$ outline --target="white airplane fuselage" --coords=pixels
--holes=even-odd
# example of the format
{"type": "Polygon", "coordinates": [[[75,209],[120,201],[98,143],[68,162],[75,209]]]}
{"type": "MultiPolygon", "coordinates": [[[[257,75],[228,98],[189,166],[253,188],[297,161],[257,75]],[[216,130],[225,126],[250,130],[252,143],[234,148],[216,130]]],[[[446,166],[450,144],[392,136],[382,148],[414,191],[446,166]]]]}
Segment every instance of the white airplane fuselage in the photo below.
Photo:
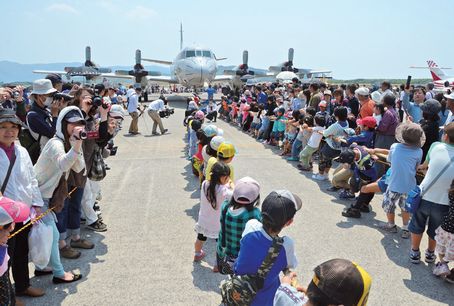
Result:
{"type": "Polygon", "coordinates": [[[175,79],[178,83],[188,87],[203,87],[205,83],[211,84],[216,76],[217,66],[215,56],[210,50],[204,49],[205,50],[194,48],[185,48],[177,56],[170,67],[170,71],[173,79],[175,79]]]}

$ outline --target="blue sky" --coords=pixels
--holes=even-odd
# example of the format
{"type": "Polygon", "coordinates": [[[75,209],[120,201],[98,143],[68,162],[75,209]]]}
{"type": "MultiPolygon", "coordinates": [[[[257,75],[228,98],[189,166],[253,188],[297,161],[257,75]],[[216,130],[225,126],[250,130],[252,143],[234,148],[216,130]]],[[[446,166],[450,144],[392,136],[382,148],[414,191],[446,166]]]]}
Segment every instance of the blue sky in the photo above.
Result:
{"type": "Polygon", "coordinates": [[[17,0],[13,1],[0,1],[1,21],[3,32],[0,60],[8,60],[23,63],[39,63],[83,61],[85,45],[92,46],[92,59],[100,65],[134,65],[134,50],[140,47],[143,57],[172,60],[179,50],[179,24],[183,21],[185,45],[196,44],[211,48],[218,57],[228,57],[222,64],[241,64],[242,50],[249,49],[249,66],[266,68],[286,60],[289,46],[295,49],[294,65],[304,68],[332,68],[334,77],[343,79],[367,77],[388,78],[405,78],[409,73],[416,77],[430,77],[429,71],[408,69],[412,65],[424,66],[427,59],[432,59],[442,66],[454,67],[454,61],[451,55],[454,49],[453,31],[454,27],[454,2],[450,0],[429,1],[415,0],[376,0],[272,1],[243,0],[219,1],[200,0],[182,1],[106,0],[46,0],[34,1],[17,0]]]}

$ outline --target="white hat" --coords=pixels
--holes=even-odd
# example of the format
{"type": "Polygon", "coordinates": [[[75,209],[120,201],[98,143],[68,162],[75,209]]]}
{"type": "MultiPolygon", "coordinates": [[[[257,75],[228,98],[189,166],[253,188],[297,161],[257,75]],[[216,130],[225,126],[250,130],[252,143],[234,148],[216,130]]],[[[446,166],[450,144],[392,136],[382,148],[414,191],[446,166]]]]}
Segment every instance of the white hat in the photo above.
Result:
{"type": "Polygon", "coordinates": [[[58,91],[54,88],[53,87],[51,81],[47,79],[38,79],[33,82],[33,89],[31,93],[32,94],[44,95],[52,93],[58,91]]]}
{"type": "Polygon", "coordinates": [[[375,91],[373,92],[372,92],[371,96],[373,101],[376,103],[381,103],[382,96],[380,92],[379,91],[375,91]]]}
{"type": "Polygon", "coordinates": [[[452,93],[448,95],[449,94],[444,94],[444,96],[447,100],[448,99],[454,100],[454,92],[450,92],[452,93]]]}
{"type": "Polygon", "coordinates": [[[109,111],[109,115],[114,118],[120,119],[124,119],[124,114],[123,107],[117,104],[113,105],[112,105],[109,111]]]}
{"type": "Polygon", "coordinates": [[[356,95],[367,96],[369,95],[369,89],[365,87],[359,87],[355,92],[356,95]]]}
{"type": "Polygon", "coordinates": [[[250,90],[245,90],[244,93],[245,96],[250,96],[251,94],[250,90]]]}
{"type": "Polygon", "coordinates": [[[212,149],[217,151],[219,147],[225,140],[222,136],[215,136],[211,139],[210,144],[210,146],[212,149]]]}

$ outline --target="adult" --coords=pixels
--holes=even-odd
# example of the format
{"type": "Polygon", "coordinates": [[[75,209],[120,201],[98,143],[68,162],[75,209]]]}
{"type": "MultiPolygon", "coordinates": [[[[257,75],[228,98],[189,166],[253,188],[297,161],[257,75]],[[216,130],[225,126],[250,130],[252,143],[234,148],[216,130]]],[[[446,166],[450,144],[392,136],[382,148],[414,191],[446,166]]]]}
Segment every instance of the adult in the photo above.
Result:
{"type": "Polygon", "coordinates": [[[213,100],[214,98],[214,94],[216,91],[211,85],[210,83],[206,91],[207,93],[208,99],[207,97],[208,102],[209,100],[213,100]]]}
{"type": "MultiPolygon", "coordinates": [[[[1,194],[13,200],[22,202],[33,208],[36,213],[40,213],[43,203],[33,169],[33,165],[26,149],[14,143],[18,136],[22,125],[21,120],[16,116],[14,111],[9,109],[0,109],[0,170],[1,194]],[[11,168],[9,176],[7,174],[11,168]]],[[[27,222],[15,223],[15,227],[13,234],[21,230],[21,232],[8,240],[8,252],[11,259],[12,274],[15,282],[16,295],[24,295],[35,297],[44,295],[44,290],[32,287],[29,280],[28,253],[29,253],[28,238],[30,227],[23,229],[27,222]]]]}
{"type": "Polygon", "coordinates": [[[267,95],[263,90],[261,86],[257,86],[255,87],[256,91],[257,99],[257,103],[264,105],[267,103],[267,95]]]}
{"type": "Polygon", "coordinates": [[[380,86],[379,92],[383,95],[384,95],[388,94],[393,95],[393,92],[391,88],[391,83],[388,81],[383,81],[380,86]]]}
{"type": "Polygon", "coordinates": [[[322,99],[322,93],[320,93],[319,88],[319,84],[317,83],[311,83],[309,87],[310,95],[309,106],[313,107],[314,109],[318,110],[318,106],[320,102],[322,99]]]}
{"type": "Polygon", "coordinates": [[[420,107],[422,112],[422,116],[423,118],[420,122],[422,128],[424,132],[426,140],[423,146],[422,145],[423,155],[422,160],[424,161],[428,152],[430,147],[431,147],[432,143],[439,141],[439,123],[438,125],[439,118],[438,114],[440,110],[441,106],[437,100],[433,99],[429,99],[423,103],[420,107]]]}
{"type": "Polygon", "coordinates": [[[399,123],[399,119],[397,113],[395,109],[395,96],[387,94],[382,98],[383,104],[386,109],[379,124],[377,128],[377,132],[375,144],[375,147],[380,148],[389,149],[392,144],[396,141],[395,136],[395,131],[399,123]]]}
{"type": "Polygon", "coordinates": [[[360,118],[365,118],[371,116],[373,116],[375,103],[370,97],[369,93],[369,89],[365,87],[359,87],[355,92],[360,104],[359,117],[360,118]]]}
{"type": "Polygon", "coordinates": [[[425,98],[425,92],[423,87],[416,87],[413,93],[413,101],[410,101],[410,94],[409,90],[406,89],[404,95],[403,94],[402,106],[408,115],[412,117],[409,119],[416,123],[420,122],[422,118],[422,111],[420,107],[420,105],[424,102],[425,98]]]}
{"type": "Polygon", "coordinates": [[[159,115],[159,112],[165,110],[167,101],[165,97],[161,96],[160,98],[151,102],[146,109],[148,114],[149,115],[153,122],[152,133],[152,135],[159,135],[156,130],[158,130],[157,129],[158,124],[161,132],[161,135],[165,134],[168,130],[164,128],[161,118],[159,115]]]}
{"type": "Polygon", "coordinates": [[[347,102],[347,106],[350,110],[351,114],[353,114],[355,118],[357,118],[359,113],[359,102],[355,95],[355,92],[358,87],[354,84],[351,84],[347,86],[346,90],[347,102]]]}
{"type": "Polygon", "coordinates": [[[452,94],[446,94],[443,96],[447,99],[446,108],[449,109],[449,113],[445,122],[444,126],[447,126],[449,123],[454,122],[454,92],[450,93],[452,94]]]}
{"type": "Polygon", "coordinates": [[[434,86],[435,85],[431,82],[426,85],[426,91],[425,98],[426,100],[431,99],[435,99],[434,86]]]}
{"type": "Polygon", "coordinates": [[[141,89],[142,88],[138,87],[133,91],[129,91],[130,95],[128,99],[128,103],[127,110],[131,117],[132,118],[129,129],[129,134],[132,135],[136,135],[140,134],[138,130],[138,122],[140,113],[139,104],[139,97],[141,93],[141,89]]]}
{"type": "Polygon", "coordinates": [[[49,74],[44,78],[50,80],[52,84],[52,87],[56,89],[58,92],[62,92],[63,82],[61,76],[57,74],[49,74]]]}

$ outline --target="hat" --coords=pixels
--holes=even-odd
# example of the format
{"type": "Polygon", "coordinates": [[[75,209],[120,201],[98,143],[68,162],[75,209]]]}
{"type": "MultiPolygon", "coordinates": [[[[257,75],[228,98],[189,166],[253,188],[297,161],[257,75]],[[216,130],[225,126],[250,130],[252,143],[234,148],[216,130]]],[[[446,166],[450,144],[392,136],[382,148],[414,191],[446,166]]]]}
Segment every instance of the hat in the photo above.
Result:
{"type": "Polygon", "coordinates": [[[45,79],[47,79],[51,81],[52,85],[58,84],[59,83],[63,83],[61,76],[57,74],[50,74],[46,76],[45,79]]]}
{"type": "Polygon", "coordinates": [[[447,95],[449,94],[444,94],[444,96],[447,100],[448,99],[454,100],[454,91],[452,92],[450,93],[452,94],[447,95]]]}
{"type": "Polygon", "coordinates": [[[354,149],[349,148],[348,150],[342,151],[337,159],[337,161],[340,163],[344,163],[351,164],[354,162],[355,156],[355,152],[352,150],[354,149]]]}
{"type": "Polygon", "coordinates": [[[202,112],[204,111],[200,111],[200,110],[196,112],[194,116],[194,118],[201,120],[203,120],[205,116],[206,115],[202,112]]]}
{"type": "Polygon", "coordinates": [[[100,83],[98,84],[96,84],[94,88],[95,92],[100,92],[104,90],[106,89],[104,88],[106,88],[104,84],[100,83]]]}
{"type": "Polygon", "coordinates": [[[356,121],[357,125],[362,125],[371,128],[375,128],[377,124],[376,119],[372,116],[366,116],[366,117],[359,119],[356,121]]]}
{"type": "Polygon", "coordinates": [[[233,194],[233,198],[237,203],[246,205],[255,202],[259,198],[260,192],[260,186],[258,182],[250,177],[244,177],[237,181],[234,188],[233,194]]]}
{"type": "Polygon", "coordinates": [[[245,90],[244,93],[245,96],[250,96],[251,94],[250,90],[245,90]]]}
{"type": "Polygon", "coordinates": [[[285,108],[281,107],[277,109],[277,112],[279,112],[283,114],[285,113],[285,108]]]}
{"type": "Polygon", "coordinates": [[[118,105],[112,105],[109,111],[110,118],[111,117],[115,119],[124,119],[124,114],[122,106],[118,105]]]}
{"type": "Polygon", "coordinates": [[[219,147],[217,151],[218,157],[225,158],[230,158],[234,156],[236,152],[235,148],[232,143],[227,142],[223,142],[219,147]]]}
{"type": "Polygon", "coordinates": [[[8,122],[21,126],[23,125],[22,121],[16,116],[16,112],[11,109],[3,108],[5,109],[0,109],[0,123],[3,122],[8,122]]]}
{"type": "Polygon", "coordinates": [[[421,147],[424,145],[426,138],[424,132],[419,124],[411,122],[407,122],[399,125],[396,129],[396,133],[395,138],[401,143],[406,144],[410,146],[414,146],[421,147]]]}
{"type": "Polygon", "coordinates": [[[441,106],[440,102],[434,99],[429,99],[420,105],[421,110],[424,112],[431,114],[438,114],[441,108],[441,106]]]}
{"type": "Polygon", "coordinates": [[[283,227],[294,215],[296,211],[300,210],[302,206],[302,202],[299,196],[287,190],[277,190],[273,191],[267,196],[263,202],[262,207],[262,215],[264,219],[266,219],[278,227],[283,227]]]}
{"type": "Polygon", "coordinates": [[[51,81],[47,79],[38,79],[33,82],[33,89],[31,93],[32,94],[44,95],[52,93],[57,91],[57,90],[53,88],[51,81]]]}
{"type": "Polygon", "coordinates": [[[326,90],[322,93],[325,95],[329,95],[332,96],[332,92],[330,90],[326,90]]]}
{"type": "Polygon", "coordinates": [[[77,110],[70,110],[62,119],[69,123],[83,123],[85,126],[86,122],[85,120],[81,115],[81,113],[77,110]]]}
{"type": "Polygon", "coordinates": [[[360,266],[353,262],[343,259],[332,259],[321,264],[314,269],[314,275],[312,280],[307,289],[308,292],[320,291],[326,297],[325,304],[352,306],[362,306],[367,304],[370,289],[372,280],[371,276],[360,266]]]}
{"type": "Polygon", "coordinates": [[[319,107],[323,107],[326,108],[327,106],[327,102],[323,100],[318,104],[319,107]]]}
{"type": "Polygon", "coordinates": [[[375,91],[371,93],[371,97],[373,101],[377,103],[381,103],[382,95],[379,91],[375,91]]]}
{"type": "Polygon", "coordinates": [[[207,125],[202,128],[204,134],[208,137],[213,137],[217,135],[218,130],[216,126],[211,124],[209,125],[207,125]]]}
{"type": "Polygon", "coordinates": [[[364,96],[368,96],[369,94],[370,93],[368,88],[364,87],[359,87],[359,88],[355,90],[355,94],[358,95],[364,96]]]}
{"type": "Polygon", "coordinates": [[[217,151],[219,148],[219,146],[226,140],[221,136],[215,136],[211,139],[210,144],[210,146],[212,149],[217,151]]]}
{"type": "Polygon", "coordinates": [[[25,204],[21,202],[15,201],[6,197],[2,196],[0,199],[0,226],[6,225],[13,222],[23,222],[29,218],[30,214],[30,208],[25,204]]]}

